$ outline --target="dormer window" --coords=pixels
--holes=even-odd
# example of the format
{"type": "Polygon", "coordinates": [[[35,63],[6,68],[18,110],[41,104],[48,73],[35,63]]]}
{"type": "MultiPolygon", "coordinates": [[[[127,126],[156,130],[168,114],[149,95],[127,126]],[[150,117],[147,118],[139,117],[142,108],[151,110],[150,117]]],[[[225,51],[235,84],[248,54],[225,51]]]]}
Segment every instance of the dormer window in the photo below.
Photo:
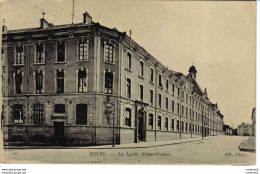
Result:
{"type": "Polygon", "coordinates": [[[45,57],[44,52],[45,54],[44,48],[44,44],[40,43],[42,44],[36,44],[36,57],[35,62],[38,63],[44,63],[44,59],[45,57]]]}
{"type": "Polygon", "coordinates": [[[24,64],[24,50],[22,45],[18,45],[20,46],[16,46],[16,58],[15,63],[18,64],[24,64]]]}
{"type": "Polygon", "coordinates": [[[59,42],[57,44],[57,62],[65,62],[65,42],[63,41],[59,42]]]}
{"type": "Polygon", "coordinates": [[[114,63],[114,57],[113,59],[114,53],[114,46],[112,44],[108,44],[106,43],[104,47],[104,56],[105,62],[114,63]]]}

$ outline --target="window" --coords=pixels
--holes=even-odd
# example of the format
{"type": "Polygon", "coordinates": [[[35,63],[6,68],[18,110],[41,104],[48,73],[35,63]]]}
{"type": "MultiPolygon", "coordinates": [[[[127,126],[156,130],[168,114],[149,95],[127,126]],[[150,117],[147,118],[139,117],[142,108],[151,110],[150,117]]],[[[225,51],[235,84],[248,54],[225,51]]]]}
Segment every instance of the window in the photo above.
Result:
{"type": "Polygon", "coordinates": [[[150,129],[153,129],[153,114],[149,114],[149,123],[148,121],[150,129]]]}
{"type": "Polygon", "coordinates": [[[21,73],[16,72],[15,75],[15,93],[18,94],[22,94],[22,73],[20,72],[21,73]]]}
{"type": "Polygon", "coordinates": [[[175,85],[173,83],[172,85],[172,93],[174,96],[175,89],[175,85]]]}
{"type": "Polygon", "coordinates": [[[177,120],[177,130],[179,133],[180,127],[179,120],[177,120]]]}
{"type": "Polygon", "coordinates": [[[158,116],[158,129],[161,130],[161,116],[158,116]]]}
{"type": "Polygon", "coordinates": [[[35,72],[36,82],[36,94],[41,94],[43,91],[43,72],[40,70],[35,72]]]}
{"type": "Polygon", "coordinates": [[[166,97],[166,108],[168,111],[168,97],[166,97]]]}
{"type": "Polygon", "coordinates": [[[172,119],[171,122],[171,130],[174,131],[174,119],[172,119]]]}
{"type": "Polygon", "coordinates": [[[5,49],[2,48],[1,51],[1,55],[2,65],[4,65],[4,61],[5,49]]]}
{"type": "Polygon", "coordinates": [[[131,53],[128,52],[127,54],[126,67],[127,69],[131,70],[131,60],[132,56],[131,53]]]}
{"type": "Polygon", "coordinates": [[[150,102],[152,106],[153,104],[153,90],[150,90],[150,102]]]}
{"type": "Polygon", "coordinates": [[[182,95],[181,97],[184,101],[184,91],[182,91],[182,95]]]}
{"type": "Polygon", "coordinates": [[[24,64],[24,50],[22,45],[18,46],[16,46],[16,59],[15,63],[18,64],[24,64]]]}
{"type": "Polygon", "coordinates": [[[64,62],[65,60],[65,42],[63,41],[59,42],[57,44],[57,62],[64,62]]]}
{"type": "Polygon", "coordinates": [[[169,82],[170,81],[166,80],[166,91],[168,91],[169,87],[169,82]]]}
{"type": "Polygon", "coordinates": [[[17,124],[22,123],[24,123],[23,112],[23,105],[18,104],[14,104],[16,105],[13,105],[13,123],[17,124]]]}
{"type": "Polygon", "coordinates": [[[168,118],[166,116],[165,121],[165,130],[168,130],[168,118]]]}
{"type": "Polygon", "coordinates": [[[140,76],[142,76],[143,78],[144,74],[144,64],[141,60],[140,63],[140,76]]]}
{"type": "Polygon", "coordinates": [[[189,123],[189,132],[191,132],[191,123],[189,123]]]}
{"type": "Polygon", "coordinates": [[[33,121],[34,124],[42,124],[44,121],[44,117],[43,119],[44,113],[43,105],[39,104],[35,104],[33,107],[34,110],[33,121]]]}
{"type": "Polygon", "coordinates": [[[174,100],[172,100],[172,112],[174,113],[175,108],[174,110],[175,105],[174,107],[175,103],[174,105],[174,100]]]}
{"type": "Polygon", "coordinates": [[[159,104],[160,109],[161,107],[161,94],[159,94],[159,99],[158,97],[159,104]]]}
{"type": "Polygon", "coordinates": [[[78,70],[78,91],[79,93],[83,93],[87,91],[87,79],[86,81],[87,74],[85,69],[81,69],[83,70],[78,70]]]}
{"type": "MultiPolygon", "coordinates": [[[[76,124],[80,125],[81,124],[87,124],[87,104],[77,104],[76,107],[76,124]]],[[[65,105],[63,105],[64,106],[64,110],[63,114],[65,111],[65,105]]]]}
{"type": "Polygon", "coordinates": [[[131,127],[131,109],[130,108],[126,108],[125,113],[125,126],[131,127]]]}
{"type": "Polygon", "coordinates": [[[57,93],[64,93],[64,71],[63,70],[61,71],[57,70],[56,72],[57,76],[57,93]]]}
{"type": "Polygon", "coordinates": [[[113,45],[109,44],[106,44],[104,48],[104,50],[105,62],[108,62],[113,63],[114,59],[113,61],[113,49],[114,51],[113,45]]]}
{"type": "Polygon", "coordinates": [[[126,88],[127,92],[126,90],[127,93],[127,96],[125,97],[130,98],[131,98],[131,79],[127,78],[126,82],[126,86],[127,90],[126,88]]]}
{"type": "Polygon", "coordinates": [[[186,117],[188,117],[188,107],[186,107],[186,117]]]}
{"type": "Polygon", "coordinates": [[[63,104],[57,104],[55,105],[54,106],[54,112],[57,113],[63,113],[61,114],[65,113],[65,105],[63,104]]]}
{"type": "Polygon", "coordinates": [[[162,87],[162,77],[160,73],[159,76],[159,87],[162,87]]]}
{"type": "Polygon", "coordinates": [[[44,46],[42,42],[41,44],[39,43],[37,44],[36,45],[36,61],[35,59],[36,63],[44,63],[44,46]]]}
{"type": "Polygon", "coordinates": [[[185,128],[186,133],[188,130],[188,123],[186,121],[185,128]]]}
{"type": "Polygon", "coordinates": [[[105,76],[105,93],[108,94],[112,94],[113,90],[113,72],[110,72],[106,71],[105,76]]]}
{"type": "Polygon", "coordinates": [[[150,81],[153,82],[154,82],[154,72],[153,68],[150,68],[150,81]]]}
{"type": "Polygon", "coordinates": [[[139,94],[140,96],[139,97],[142,102],[144,98],[143,93],[143,85],[140,85],[140,90],[139,88],[140,92],[139,94]]]}
{"type": "Polygon", "coordinates": [[[180,114],[180,104],[178,102],[178,114],[180,114]]]}
{"type": "Polygon", "coordinates": [[[184,106],[182,104],[182,111],[181,115],[183,116],[184,110],[184,106]]]}
{"type": "Polygon", "coordinates": [[[182,120],[181,125],[181,130],[183,133],[184,129],[184,122],[182,120]]]}
{"type": "Polygon", "coordinates": [[[79,44],[79,50],[78,48],[79,54],[78,52],[79,58],[79,60],[88,60],[88,49],[89,45],[88,47],[89,42],[90,41],[86,40],[83,39],[79,44]]]}

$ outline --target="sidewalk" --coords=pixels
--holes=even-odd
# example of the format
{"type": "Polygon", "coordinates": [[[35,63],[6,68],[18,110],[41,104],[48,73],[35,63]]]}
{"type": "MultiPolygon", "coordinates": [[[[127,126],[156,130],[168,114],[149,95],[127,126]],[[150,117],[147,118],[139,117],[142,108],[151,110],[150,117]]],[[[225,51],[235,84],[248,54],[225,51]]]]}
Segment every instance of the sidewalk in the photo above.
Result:
{"type": "Polygon", "coordinates": [[[256,138],[251,136],[249,137],[247,137],[244,139],[239,147],[240,150],[243,151],[250,151],[255,152],[256,148],[256,138]]]}
{"type": "Polygon", "coordinates": [[[112,147],[112,145],[91,146],[6,146],[3,148],[8,149],[122,149],[141,148],[148,148],[160,146],[164,146],[178,144],[193,142],[197,141],[204,141],[210,139],[224,137],[221,135],[217,136],[214,136],[206,137],[205,136],[203,140],[202,139],[201,137],[197,138],[195,138],[172,140],[159,141],[151,142],[143,142],[127,144],[123,144],[115,145],[115,147],[112,147]]]}

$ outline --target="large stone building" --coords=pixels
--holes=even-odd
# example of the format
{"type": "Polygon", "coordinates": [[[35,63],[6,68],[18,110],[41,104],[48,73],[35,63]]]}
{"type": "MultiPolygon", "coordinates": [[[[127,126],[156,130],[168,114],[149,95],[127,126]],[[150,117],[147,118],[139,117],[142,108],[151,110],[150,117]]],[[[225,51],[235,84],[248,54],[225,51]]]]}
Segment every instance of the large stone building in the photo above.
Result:
{"type": "Polygon", "coordinates": [[[142,141],[154,141],[196,137],[201,136],[216,135],[223,134],[223,115],[219,112],[217,104],[210,103],[206,89],[202,90],[196,81],[197,71],[194,65],[190,67],[188,75],[169,70],[143,48],[123,32],[105,27],[93,21],[89,13],[83,13],[83,23],[55,26],[44,19],[40,19],[40,27],[15,30],[7,30],[7,26],[3,26],[2,44],[3,94],[2,121],[4,140],[5,144],[24,143],[30,144],[39,143],[63,143],[73,145],[86,145],[111,144],[113,140],[117,143],[130,143],[142,141]]]}
{"type": "Polygon", "coordinates": [[[252,129],[252,125],[251,124],[242,122],[243,123],[239,125],[237,129],[237,134],[240,136],[249,136],[253,135],[252,129]]]}

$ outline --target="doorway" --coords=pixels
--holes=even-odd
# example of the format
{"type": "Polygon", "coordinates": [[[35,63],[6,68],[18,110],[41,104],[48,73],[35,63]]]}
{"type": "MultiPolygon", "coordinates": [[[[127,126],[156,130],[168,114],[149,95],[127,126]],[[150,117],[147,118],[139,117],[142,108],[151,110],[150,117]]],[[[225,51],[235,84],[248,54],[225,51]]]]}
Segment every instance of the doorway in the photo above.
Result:
{"type": "Polygon", "coordinates": [[[53,122],[54,131],[53,135],[55,136],[53,136],[55,144],[60,145],[64,143],[64,141],[63,143],[65,129],[64,128],[64,122],[53,122]]]}
{"type": "Polygon", "coordinates": [[[145,128],[144,125],[145,127],[144,121],[144,117],[142,116],[138,116],[138,140],[141,141],[145,141],[145,128]]]}

